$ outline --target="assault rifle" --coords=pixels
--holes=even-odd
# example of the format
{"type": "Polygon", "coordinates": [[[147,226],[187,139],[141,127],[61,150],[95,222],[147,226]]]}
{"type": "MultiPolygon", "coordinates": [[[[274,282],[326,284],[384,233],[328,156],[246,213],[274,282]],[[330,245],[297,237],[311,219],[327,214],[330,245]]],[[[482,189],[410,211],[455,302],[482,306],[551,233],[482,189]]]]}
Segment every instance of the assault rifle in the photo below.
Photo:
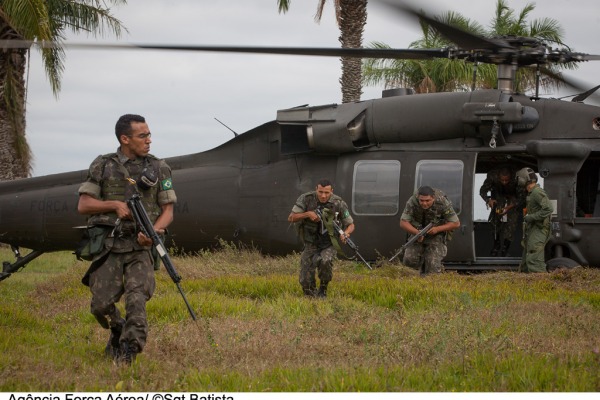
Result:
{"type": "MultiPolygon", "coordinates": [[[[372,268],[369,263],[365,260],[359,252],[358,247],[350,238],[344,231],[340,226],[340,225],[336,223],[335,219],[332,219],[333,226],[336,232],[337,232],[345,238],[347,244],[367,267],[372,270],[372,268]]],[[[320,220],[323,220],[322,209],[318,208],[313,211],[319,216],[320,220]]]]}
{"type": "Polygon", "coordinates": [[[176,285],[182,297],[193,320],[196,321],[196,316],[187,299],[180,285],[181,276],[177,273],[163,242],[158,234],[155,230],[151,221],[142,203],[139,194],[134,194],[127,202],[137,226],[144,235],[150,238],[168,273],[171,278],[176,285]]]}
{"type": "Polygon", "coordinates": [[[430,229],[434,226],[434,222],[430,222],[429,224],[422,229],[416,234],[412,237],[403,245],[402,246],[397,253],[392,256],[389,260],[386,261],[391,262],[403,252],[407,247],[411,245],[420,238],[426,235],[430,229]]]}

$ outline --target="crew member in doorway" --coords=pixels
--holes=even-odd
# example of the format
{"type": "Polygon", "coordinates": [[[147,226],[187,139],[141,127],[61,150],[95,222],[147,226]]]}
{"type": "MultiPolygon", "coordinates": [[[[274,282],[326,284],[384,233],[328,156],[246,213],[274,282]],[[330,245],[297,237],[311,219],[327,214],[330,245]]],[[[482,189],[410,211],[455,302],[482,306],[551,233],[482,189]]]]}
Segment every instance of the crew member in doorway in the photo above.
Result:
{"type": "Polygon", "coordinates": [[[493,246],[490,254],[493,258],[497,256],[503,257],[507,255],[517,227],[519,211],[519,193],[514,175],[508,167],[501,167],[489,171],[485,180],[480,189],[480,194],[490,212],[488,220],[491,223],[493,232],[493,246]]]}

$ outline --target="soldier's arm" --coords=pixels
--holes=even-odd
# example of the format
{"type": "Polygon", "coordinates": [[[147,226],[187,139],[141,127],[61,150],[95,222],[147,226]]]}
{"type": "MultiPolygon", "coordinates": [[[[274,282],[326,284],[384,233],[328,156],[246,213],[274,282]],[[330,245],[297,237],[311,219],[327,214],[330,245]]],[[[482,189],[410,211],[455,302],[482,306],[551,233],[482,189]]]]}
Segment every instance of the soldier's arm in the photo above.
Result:
{"type": "Polygon", "coordinates": [[[320,219],[317,214],[313,211],[297,212],[292,211],[289,215],[288,218],[288,222],[294,223],[300,221],[304,219],[309,219],[313,222],[318,222],[320,219]]]}
{"type": "Polygon", "coordinates": [[[412,225],[411,222],[405,219],[401,219],[400,222],[400,228],[412,235],[414,235],[418,233],[420,231],[412,225]]]}
{"type": "Polygon", "coordinates": [[[78,213],[85,215],[89,215],[112,212],[115,212],[119,218],[124,219],[130,218],[131,214],[129,208],[126,203],[116,200],[109,200],[105,201],[97,199],[87,194],[80,194],[78,205],[78,213]]]}
{"type": "Polygon", "coordinates": [[[429,235],[434,235],[443,232],[450,231],[456,229],[460,226],[460,222],[461,221],[458,220],[454,221],[449,221],[441,225],[435,226],[431,228],[428,232],[429,235]]]}

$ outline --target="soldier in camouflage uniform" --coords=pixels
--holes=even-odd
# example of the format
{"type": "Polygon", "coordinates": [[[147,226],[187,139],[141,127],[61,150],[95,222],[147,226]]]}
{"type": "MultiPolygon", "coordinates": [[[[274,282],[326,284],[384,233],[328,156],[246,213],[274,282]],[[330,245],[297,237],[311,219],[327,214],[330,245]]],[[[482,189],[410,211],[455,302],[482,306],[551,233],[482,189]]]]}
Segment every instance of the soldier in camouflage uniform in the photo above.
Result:
{"type": "Polygon", "coordinates": [[[316,190],[301,195],[297,200],[288,218],[289,222],[298,223],[299,233],[305,246],[301,255],[301,266],[299,280],[305,296],[326,297],[328,284],[331,280],[333,275],[333,261],[339,248],[338,239],[345,243],[346,237],[335,232],[332,225],[332,218],[340,218],[343,230],[348,238],[354,230],[354,224],[345,202],[338,196],[333,194],[333,188],[331,182],[324,178],[317,183],[316,190]],[[317,270],[320,284],[317,292],[316,288],[315,270],[317,270]],[[315,211],[318,207],[321,211],[325,220],[321,220],[315,211]]]}
{"type": "Polygon", "coordinates": [[[503,167],[489,171],[485,180],[480,189],[480,195],[490,210],[490,214],[488,220],[492,225],[494,238],[493,247],[490,255],[504,257],[507,253],[513,240],[514,233],[517,227],[519,212],[519,204],[523,202],[520,198],[516,182],[511,171],[508,167],[503,167]]]}
{"type": "Polygon", "coordinates": [[[137,231],[126,201],[135,193],[139,192],[144,206],[158,233],[163,234],[173,219],[173,211],[176,196],[172,186],[171,168],[164,161],[150,155],[151,134],[144,118],[138,115],[126,114],[119,118],[115,128],[115,133],[120,145],[116,153],[99,156],[90,165],[87,179],[79,188],[78,212],[89,216],[88,226],[104,227],[107,236],[99,253],[95,255],[83,282],[89,286],[92,294],[91,311],[102,327],[111,331],[109,341],[106,347],[106,354],[117,360],[130,364],[145,346],[148,329],[145,303],[152,297],[155,288],[154,263],[151,251],[152,240],[137,231]],[[126,317],[123,319],[116,304],[124,294],[126,317]]]}
{"type": "Polygon", "coordinates": [[[547,272],[544,254],[545,248],[550,236],[551,226],[550,219],[553,211],[553,207],[545,191],[537,184],[538,178],[534,171],[530,168],[523,168],[516,173],[518,185],[525,188],[528,194],[526,201],[526,215],[524,216],[523,239],[523,255],[519,269],[522,272],[547,272]]]}
{"type": "Polygon", "coordinates": [[[411,235],[417,234],[420,230],[431,222],[435,224],[428,232],[426,236],[422,237],[406,249],[404,254],[403,263],[408,266],[420,270],[421,274],[438,273],[443,271],[442,261],[447,253],[446,243],[450,232],[460,226],[460,222],[454,210],[450,201],[442,191],[428,186],[422,186],[407,202],[400,221],[400,227],[411,235]]]}

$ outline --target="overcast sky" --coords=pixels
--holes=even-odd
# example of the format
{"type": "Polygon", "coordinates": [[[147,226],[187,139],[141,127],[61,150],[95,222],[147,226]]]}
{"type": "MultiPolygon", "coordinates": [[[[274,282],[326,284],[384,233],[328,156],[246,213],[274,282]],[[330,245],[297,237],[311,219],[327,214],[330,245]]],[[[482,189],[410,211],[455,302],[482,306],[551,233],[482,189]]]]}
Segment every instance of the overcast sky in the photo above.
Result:
{"type": "MultiPolygon", "coordinates": [[[[145,116],[153,135],[151,152],[160,158],[206,151],[233,138],[233,134],[214,119],[218,119],[240,134],[275,118],[277,110],[305,104],[317,105],[341,102],[339,59],[320,57],[116,50],[72,50],[67,50],[62,89],[57,99],[53,96],[37,52],[33,51],[28,78],[27,117],[27,137],[34,155],[34,176],[86,169],[96,155],[115,151],[118,145],[114,133],[114,125],[119,116],[126,113],[137,113],[145,116]]],[[[130,31],[118,41],[132,43],[165,44],[186,44],[312,47],[339,47],[339,33],[333,13],[332,1],[327,2],[321,24],[312,21],[318,0],[294,0],[288,14],[278,14],[275,0],[129,0],[128,4],[114,9],[113,13],[130,31]]],[[[573,50],[600,55],[600,17],[598,0],[538,0],[532,18],[550,17],[559,20],[565,32],[565,41],[573,50]]],[[[420,35],[418,23],[393,13],[370,0],[364,42],[381,41],[398,48],[405,48],[420,35]]],[[[435,0],[427,3],[439,6],[440,11],[457,11],[487,27],[494,12],[495,0],[435,0]]],[[[600,83],[594,76],[600,69],[600,64],[585,63],[576,71],[570,71],[568,75],[590,83],[590,87],[600,83]]],[[[380,97],[382,87],[364,87],[362,100],[380,97]]],[[[508,0],[509,7],[519,10],[532,1],[508,0]]],[[[69,36],[69,40],[77,43],[94,40],[82,36],[69,36]]],[[[110,35],[102,41],[117,42],[110,35]]]]}

